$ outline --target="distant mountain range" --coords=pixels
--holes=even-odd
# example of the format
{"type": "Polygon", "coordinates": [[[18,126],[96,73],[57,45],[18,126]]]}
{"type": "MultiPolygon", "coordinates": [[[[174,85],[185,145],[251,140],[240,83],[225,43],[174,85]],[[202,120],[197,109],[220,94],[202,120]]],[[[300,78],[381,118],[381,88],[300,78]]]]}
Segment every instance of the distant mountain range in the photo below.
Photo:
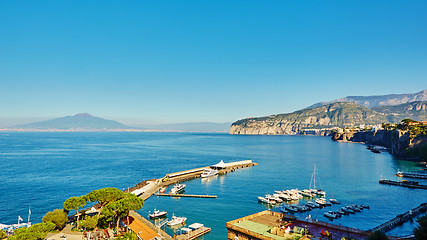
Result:
{"type": "Polygon", "coordinates": [[[228,132],[231,123],[196,122],[190,123],[171,124],[151,125],[145,125],[137,127],[126,125],[116,121],[104,119],[102,118],[93,116],[87,113],[80,113],[73,116],[70,116],[49,120],[17,125],[7,128],[8,130],[45,131],[57,131],[55,130],[64,131],[171,131],[194,132],[228,132]]]}
{"type": "Polygon", "coordinates": [[[81,113],[73,116],[69,116],[61,118],[31,123],[12,126],[11,129],[26,130],[71,130],[80,131],[97,130],[99,131],[104,130],[115,130],[134,129],[138,128],[127,126],[117,121],[109,120],[93,116],[87,113],[81,113]]]}
{"type": "Polygon", "coordinates": [[[337,99],[327,102],[320,102],[312,105],[307,108],[314,108],[326,105],[337,102],[353,102],[363,106],[367,108],[371,108],[379,106],[384,106],[397,105],[411,102],[420,101],[427,101],[427,90],[424,90],[417,93],[401,94],[378,95],[376,96],[348,96],[343,98],[337,99]]]}
{"type": "Polygon", "coordinates": [[[427,91],[425,90],[418,93],[412,94],[398,94],[379,96],[353,97],[348,97],[336,100],[326,103],[321,103],[315,104],[305,109],[285,114],[279,114],[262,117],[252,118],[248,118],[237,121],[232,124],[229,133],[232,134],[279,134],[283,135],[290,134],[305,134],[309,131],[322,134],[320,130],[331,129],[335,127],[352,127],[362,125],[377,125],[383,123],[394,123],[399,122],[405,118],[409,118],[420,121],[427,121],[427,101],[411,101],[418,99],[423,99],[427,100],[427,91]],[[393,103],[402,103],[397,105],[393,103]],[[371,108],[364,107],[371,106],[371,108]]]}

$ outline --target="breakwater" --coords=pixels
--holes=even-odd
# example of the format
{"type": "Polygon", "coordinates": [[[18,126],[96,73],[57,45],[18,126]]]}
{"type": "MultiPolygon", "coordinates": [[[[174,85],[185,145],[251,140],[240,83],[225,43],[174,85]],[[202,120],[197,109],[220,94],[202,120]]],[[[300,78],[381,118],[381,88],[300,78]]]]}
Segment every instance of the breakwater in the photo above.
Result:
{"type": "Polygon", "coordinates": [[[378,231],[386,232],[408,221],[419,214],[427,211],[427,203],[422,203],[417,207],[402,214],[398,215],[394,218],[374,228],[373,228],[369,230],[373,232],[378,231]]]}
{"type": "Polygon", "coordinates": [[[379,183],[382,184],[392,185],[405,187],[412,188],[427,189],[427,185],[421,185],[417,182],[411,181],[398,181],[386,180],[383,179],[379,180],[379,183]]]}

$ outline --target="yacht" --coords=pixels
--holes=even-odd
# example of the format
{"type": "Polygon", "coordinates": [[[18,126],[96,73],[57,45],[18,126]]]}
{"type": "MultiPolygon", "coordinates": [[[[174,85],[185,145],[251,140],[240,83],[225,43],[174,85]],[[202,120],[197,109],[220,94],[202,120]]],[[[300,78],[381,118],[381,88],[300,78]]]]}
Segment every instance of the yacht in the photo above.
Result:
{"type": "Polygon", "coordinates": [[[162,211],[154,209],[154,212],[151,214],[149,214],[150,218],[154,219],[155,218],[165,217],[167,213],[166,211],[162,211]]]}
{"type": "Polygon", "coordinates": [[[294,207],[296,206],[290,205],[285,205],[285,207],[284,205],[285,209],[291,212],[298,212],[299,211],[298,208],[294,207]]]}
{"type": "Polygon", "coordinates": [[[168,221],[167,225],[169,226],[173,226],[181,224],[183,224],[186,220],[188,218],[184,217],[178,217],[174,215],[173,215],[170,221],[168,221]]]}
{"type": "Polygon", "coordinates": [[[306,207],[307,206],[311,208],[318,208],[322,207],[318,204],[311,201],[309,201],[306,203],[306,207]]]}
{"type": "Polygon", "coordinates": [[[171,190],[170,193],[173,194],[178,194],[184,191],[184,190],[186,186],[185,184],[178,184],[180,183],[176,184],[171,190]]]}
{"type": "Polygon", "coordinates": [[[213,169],[204,169],[204,170],[201,175],[201,178],[205,178],[214,176],[218,174],[218,171],[213,169]]]}
{"type": "Polygon", "coordinates": [[[273,205],[274,204],[276,204],[276,202],[270,199],[263,197],[258,197],[258,200],[261,202],[273,205]]]}
{"type": "Polygon", "coordinates": [[[333,204],[340,204],[340,202],[338,200],[334,199],[333,200],[332,198],[328,200],[333,204]]]}

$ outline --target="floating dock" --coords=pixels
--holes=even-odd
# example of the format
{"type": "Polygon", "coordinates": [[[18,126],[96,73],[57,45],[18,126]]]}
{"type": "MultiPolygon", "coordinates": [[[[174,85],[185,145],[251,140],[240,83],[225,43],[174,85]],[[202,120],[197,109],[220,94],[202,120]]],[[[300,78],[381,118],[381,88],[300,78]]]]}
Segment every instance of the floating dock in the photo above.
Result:
{"type": "Polygon", "coordinates": [[[419,214],[427,211],[427,203],[422,203],[417,207],[404,213],[399,215],[392,219],[370,230],[371,232],[380,231],[385,232],[389,231],[399,225],[401,225],[419,214]]]}
{"type": "Polygon", "coordinates": [[[184,197],[201,198],[217,198],[217,196],[213,195],[203,195],[187,194],[172,194],[160,193],[156,193],[157,196],[161,196],[174,197],[184,197]]]}
{"type": "Polygon", "coordinates": [[[393,185],[405,187],[412,188],[427,189],[427,185],[421,185],[417,183],[419,182],[411,181],[407,181],[405,180],[401,181],[383,180],[379,180],[379,183],[382,184],[393,185]]]}

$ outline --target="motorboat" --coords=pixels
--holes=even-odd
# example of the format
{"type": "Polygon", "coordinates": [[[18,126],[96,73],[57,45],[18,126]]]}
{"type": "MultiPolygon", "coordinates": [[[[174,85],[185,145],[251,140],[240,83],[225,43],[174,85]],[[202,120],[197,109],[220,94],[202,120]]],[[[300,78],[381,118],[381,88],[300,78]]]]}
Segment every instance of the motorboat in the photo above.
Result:
{"type": "Polygon", "coordinates": [[[332,205],[332,203],[328,201],[324,198],[319,198],[319,200],[323,201],[325,205],[330,206],[332,205]]]}
{"type": "Polygon", "coordinates": [[[154,209],[153,213],[149,214],[150,218],[155,219],[153,218],[158,218],[165,217],[167,213],[166,211],[162,211],[154,209]]]}
{"type": "Polygon", "coordinates": [[[306,203],[306,207],[307,206],[311,208],[319,208],[320,206],[320,205],[311,201],[309,201],[306,203]]]}
{"type": "Polygon", "coordinates": [[[299,210],[299,209],[292,205],[285,205],[285,207],[284,205],[285,209],[291,212],[298,212],[299,210]]]}
{"type": "Polygon", "coordinates": [[[369,209],[370,207],[368,205],[362,204],[359,206],[365,209],[369,209]]]}
{"type": "Polygon", "coordinates": [[[337,200],[332,198],[328,200],[333,204],[339,204],[341,203],[337,200]]]}
{"type": "Polygon", "coordinates": [[[160,188],[159,192],[161,193],[165,193],[166,189],[166,187],[161,187],[163,188],[160,188]]]}
{"type": "Polygon", "coordinates": [[[181,224],[183,224],[186,220],[188,218],[184,217],[178,217],[174,215],[173,215],[170,221],[167,222],[168,227],[169,226],[173,226],[181,224]]]}
{"type": "Polygon", "coordinates": [[[184,190],[186,186],[185,184],[179,184],[179,183],[175,185],[174,186],[171,190],[170,193],[173,194],[178,194],[184,191],[184,190]]]}
{"type": "Polygon", "coordinates": [[[258,197],[258,200],[261,202],[273,205],[277,203],[276,202],[272,200],[268,199],[264,197],[258,197]]]}
{"type": "Polygon", "coordinates": [[[336,213],[338,213],[340,215],[346,215],[346,213],[341,209],[337,210],[336,213]]]}
{"type": "Polygon", "coordinates": [[[283,199],[281,199],[279,194],[273,194],[271,198],[272,199],[277,202],[280,203],[284,202],[283,201],[283,199]]]}
{"type": "Polygon", "coordinates": [[[312,192],[311,194],[311,191],[307,189],[305,189],[299,192],[303,197],[306,197],[311,198],[315,196],[312,192]]]}
{"type": "Polygon", "coordinates": [[[303,212],[311,210],[310,208],[304,205],[295,205],[295,206],[299,211],[303,212]]]}
{"type": "Polygon", "coordinates": [[[285,207],[281,207],[283,208],[280,208],[280,211],[284,213],[289,213],[289,212],[285,207]]]}
{"type": "Polygon", "coordinates": [[[355,212],[350,208],[346,207],[342,207],[341,210],[342,210],[346,213],[348,214],[352,214],[355,212]]]}
{"type": "Polygon", "coordinates": [[[218,171],[213,169],[204,169],[204,170],[201,175],[201,178],[205,178],[214,176],[218,174],[218,171]]]}
{"type": "Polygon", "coordinates": [[[332,211],[327,211],[329,212],[325,212],[324,215],[326,217],[331,218],[329,219],[334,219],[338,218],[338,214],[336,214],[336,213],[332,211]]]}

